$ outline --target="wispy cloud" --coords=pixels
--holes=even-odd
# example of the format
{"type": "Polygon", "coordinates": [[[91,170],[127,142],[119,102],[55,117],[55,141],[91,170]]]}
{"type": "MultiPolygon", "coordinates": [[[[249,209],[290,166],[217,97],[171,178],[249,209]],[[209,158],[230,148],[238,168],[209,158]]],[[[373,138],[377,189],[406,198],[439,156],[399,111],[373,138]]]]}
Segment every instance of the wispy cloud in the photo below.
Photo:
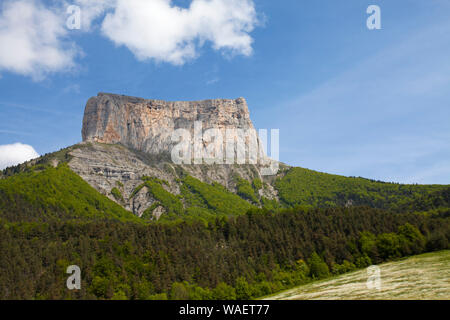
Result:
{"type": "Polygon", "coordinates": [[[80,92],[80,85],[78,84],[72,84],[67,86],[62,90],[64,94],[70,93],[74,93],[79,94],[80,92]]]}
{"type": "Polygon", "coordinates": [[[410,176],[405,177],[404,182],[407,183],[424,183],[445,184],[449,184],[450,176],[450,163],[446,161],[442,162],[439,162],[410,176]]]}
{"type": "Polygon", "coordinates": [[[26,132],[10,130],[5,130],[1,129],[0,132],[0,134],[5,134],[20,135],[24,135],[29,136],[30,134],[26,132]]]}
{"type": "Polygon", "coordinates": [[[304,149],[298,152],[298,164],[317,169],[349,175],[365,175],[374,178],[404,182],[434,182],[441,169],[441,182],[450,182],[447,169],[450,165],[450,137],[449,126],[450,112],[448,105],[450,98],[450,60],[447,55],[450,50],[450,22],[442,22],[412,34],[407,38],[390,47],[384,49],[358,64],[344,73],[324,83],[312,91],[289,103],[280,117],[291,126],[291,135],[285,139],[296,139],[296,144],[304,149]]]}
{"type": "Polygon", "coordinates": [[[3,102],[0,101],[0,109],[3,105],[3,108],[12,108],[19,109],[36,112],[51,114],[56,115],[68,115],[68,113],[67,112],[59,111],[51,109],[47,109],[38,107],[31,106],[20,104],[15,103],[3,102]]]}
{"type": "Polygon", "coordinates": [[[217,77],[212,79],[211,79],[206,82],[207,85],[211,85],[215,84],[221,80],[217,77]]]}

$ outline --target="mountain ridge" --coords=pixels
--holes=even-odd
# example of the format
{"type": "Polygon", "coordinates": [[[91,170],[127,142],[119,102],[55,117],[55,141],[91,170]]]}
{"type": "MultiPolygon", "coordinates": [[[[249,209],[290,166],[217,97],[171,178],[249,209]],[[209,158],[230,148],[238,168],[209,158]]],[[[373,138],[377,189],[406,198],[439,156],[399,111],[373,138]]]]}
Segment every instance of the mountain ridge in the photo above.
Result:
{"type": "Polygon", "coordinates": [[[82,135],[83,142],[97,142],[111,144],[120,143],[130,148],[152,154],[170,153],[174,144],[170,137],[176,129],[184,129],[194,133],[194,122],[201,122],[203,129],[216,128],[224,133],[226,129],[254,129],[250,116],[247,104],[244,98],[230,99],[214,99],[195,101],[169,101],[140,98],[113,94],[100,93],[95,97],[91,97],[86,104],[83,120],[82,135]]]}
{"type": "Polygon", "coordinates": [[[67,168],[80,177],[99,193],[136,216],[148,220],[197,218],[209,220],[217,216],[238,215],[257,208],[272,210],[301,206],[314,208],[319,207],[367,206],[395,211],[406,210],[410,207],[418,207],[419,202],[447,203],[445,199],[437,201],[425,199],[428,194],[437,194],[446,189],[446,185],[409,185],[379,182],[364,178],[344,177],[286,165],[277,161],[280,170],[271,176],[262,175],[260,164],[177,164],[172,161],[171,152],[172,145],[171,134],[176,128],[194,132],[194,121],[202,121],[205,129],[218,126],[221,131],[241,129],[254,129],[245,99],[213,99],[197,101],[172,101],[154,100],[107,93],[100,93],[88,100],[84,113],[82,133],[83,142],[21,165],[1,171],[3,178],[16,172],[42,170],[67,164],[67,168]]]}
{"type": "Polygon", "coordinates": [[[226,167],[222,165],[201,166],[189,165],[174,165],[138,151],[133,151],[119,144],[111,145],[96,143],[81,143],[1,171],[2,180],[22,172],[39,171],[64,165],[90,185],[94,190],[133,214],[146,220],[157,220],[161,218],[177,219],[198,218],[209,220],[217,216],[243,214],[249,209],[258,207],[273,210],[298,206],[314,208],[321,207],[366,206],[394,211],[435,210],[449,206],[447,196],[440,193],[450,189],[449,185],[407,185],[378,181],[362,178],[338,176],[298,167],[283,166],[276,177],[260,177],[255,169],[248,165],[226,167]],[[210,203],[204,201],[199,191],[214,190],[216,197],[236,201],[235,195],[248,204],[243,206],[241,211],[226,212],[226,204],[223,208],[211,205],[215,200],[210,198],[210,203]],[[170,212],[161,200],[164,196],[154,197],[158,190],[173,199],[179,199],[183,206],[181,213],[170,212]],[[131,179],[128,175],[133,170],[118,171],[114,168],[120,167],[119,157],[123,159],[129,157],[138,163],[135,168],[135,177],[131,179]],[[186,183],[186,177],[193,177],[190,181],[197,181],[196,189],[186,183]],[[114,189],[120,190],[120,196],[114,195],[114,189]],[[149,185],[158,188],[151,191],[149,185]],[[222,214],[216,215],[218,210],[222,214]],[[96,154],[97,158],[91,155],[96,154]]]}

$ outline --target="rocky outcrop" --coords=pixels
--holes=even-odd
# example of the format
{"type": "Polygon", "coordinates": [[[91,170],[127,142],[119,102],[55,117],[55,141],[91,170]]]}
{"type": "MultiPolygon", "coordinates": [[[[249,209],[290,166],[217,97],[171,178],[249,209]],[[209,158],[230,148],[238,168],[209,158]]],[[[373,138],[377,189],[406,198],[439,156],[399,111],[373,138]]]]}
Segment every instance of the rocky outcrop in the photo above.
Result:
{"type": "MultiPolygon", "coordinates": [[[[265,187],[258,191],[258,199],[278,199],[277,192],[272,185],[278,174],[267,176],[264,171],[268,164],[271,168],[274,161],[267,163],[267,158],[261,148],[259,139],[251,121],[246,101],[242,98],[231,100],[223,99],[183,102],[168,102],[160,100],[150,100],[114,94],[99,93],[98,96],[90,98],[85,109],[82,132],[83,143],[70,152],[71,159],[69,163],[71,168],[93,187],[138,216],[147,216],[150,209],[154,218],[159,218],[166,211],[146,187],[142,187],[144,177],[151,177],[166,182],[161,186],[168,192],[179,198],[182,186],[180,172],[190,175],[205,183],[218,183],[231,192],[237,193],[236,176],[251,182],[257,179],[263,181],[265,187]],[[211,144],[221,143],[223,161],[229,159],[228,149],[225,140],[229,137],[237,141],[244,141],[244,162],[191,162],[176,162],[171,155],[175,144],[172,135],[175,130],[183,129],[195,139],[199,121],[201,125],[201,134],[204,138],[206,130],[210,129],[222,136],[223,140],[214,138],[207,141],[201,140],[202,160],[209,159],[204,155],[210,155],[211,144]],[[250,162],[250,145],[257,146],[257,161],[250,162]],[[243,137],[238,134],[236,129],[244,129],[247,135],[243,137]],[[231,128],[235,135],[229,133],[231,128]],[[254,137],[248,134],[253,131],[254,137]]],[[[233,151],[237,160],[241,154],[237,142],[233,151]]],[[[193,150],[191,158],[196,159],[196,154],[193,150]]],[[[196,149],[194,145],[191,140],[190,148],[196,149]]]]}
{"type": "MultiPolygon", "coordinates": [[[[206,183],[219,183],[231,192],[236,193],[236,183],[234,177],[237,175],[251,182],[256,178],[266,181],[266,188],[260,190],[260,196],[270,199],[278,199],[277,192],[272,185],[277,177],[262,177],[256,165],[175,165],[169,161],[162,161],[157,157],[116,144],[105,144],[93,142],[85,142],[70,151],[71,159],[69,163],[70,168],[97,190],[136,215],[141,217],[145,210],[150,207],[156,202],[145,187],[136,192],[135,191],[142,183],[142,176],[154,177],[169,182],[163,186],[167,191],[175,195],[180,195],[180,184],[178,172],[182,171],[206,183]],[[112,194],[113,187],[119,189],[124,201],[118,201],[112,194]]],[[[163,208],[157,208],[152,212],[156,219],[163,213],[163,208]]]]}
{"type": "Polygon", "coordinates": [[[97,142],[111,144],[119,143],[125,146],[151,154],[157,154],[170,153],[174,144],[171,140],[172,131],[181,128],[194,132],[194,121],[201,121],[203,129],[216,128],[223,130],[230,128],[252,129],[253,125],[250,119],[247,103],[243,97],[234,100],[222,99],[195,101],[184,101],[170,102],[159,100],[150,100],[114,94],[99,93],[98,96],[89,99],[86,106],[83,120],[82,137],[84,142],[97,142]]]}

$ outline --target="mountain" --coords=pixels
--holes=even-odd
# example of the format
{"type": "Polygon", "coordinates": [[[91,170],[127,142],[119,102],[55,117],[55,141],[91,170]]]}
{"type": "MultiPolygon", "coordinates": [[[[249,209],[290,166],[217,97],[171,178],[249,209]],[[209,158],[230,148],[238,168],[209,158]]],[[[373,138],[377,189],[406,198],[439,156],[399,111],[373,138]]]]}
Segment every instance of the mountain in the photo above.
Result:
{"type": "MultiPolygon", "coordinates": [[[[259,297],[318,279],[366,267],[371,264],[429,251],[450,249],[450,187],[442,185],[406,185],[328,174],[276,162],[277,172],[272,175],[263,174],[264,169],[275,164],[258,150],[256,162],[252,161],[251,152],[246,153],[246,163],[227,164],[230,155],[224,152],[223,157],[202,158],[203,164],[174,162],[172,132],[180,129],[186,137],[196,135],[195,121],[200,121],[205,130],[217,128],[213,133],[217,138],[231,131],[231,138],[241,139],[239,130],[250,132],[243,141],[259,146],[262,139],[252,135],[253,126],[244,100],[208,100],[197,102],[167,102],[100,93],[88,101],[83,122],[83,142],[0,171],[0,299],[247,299],[259,297]],[[69,291],[66,287],[66,268],[77,264],[82,270],[81,290],[69,291]]],[[[220,140],[203,141],[202,148],[217,150],[220,140]]],[[[185,160],[197,160],[193,151],[185,160]]],[[[234,150],[237,162],[239,151],[236,146],[234,150]]]]}
{"type": "MultiPolygon", "coordinates": [[[[279,169],[275,175],[262,175],[260,163],[230,164],[176,164],[171,158],[171,151],[176,143],[172,142],[171,133],[179,128],[195,136],[194,122],[200,121],[204,130],[217,127],[225,136],[227,130],[254,129],[245,99],[227,100],[223,99],[186,102],[167,102],[110,94],[100,93],[89,99],[85,109],[82,132],[83,142],[16,167],[4,170],[4,176],[27,169],[36,173],[20,179],[32,181],[43,174],[60,179],[68,179],[67,185],[72,185],[73,177],[79,176],[94,189],[136,216],[145,220],[169,220],[197,218],[209,220],[218,216],[239,215],[252,208],[274,209],[298,206],[315,207],[360,206],[402,211],[427,195],[445,190],[446,186],[434,185],[404,185],[328,174],[278,163],[279,169]],[[64,164],[64,169],[58,168],[64,164]]],[[[3,181],[4,186],[10,182],[3,181]]]]}
{"type": "MultiPolygon", "coordinates": [[[[194,165],[184,164],[178,165],[171,161],[171,151],[176,144],[170,135],[176,130],[184,130],[190,135],[195,136],[195,123],[201,123],[202,130],[217,129],[224,138],[228,130],[254,130],[245,99],[241,98],[230,100],[221,99],[187,102],[171,102],[100,93],[97,97],[90,98],[85,109],[82,132],[83,143],[70,152],[69,167],[101,193],[107,196],[138,216],[153,217],[157,219],[164,215],[180,216],[186,208],[190,215],[210,216],[217,214],[240,213],[263,201],[276,199],[276,192],[270,184],[255,190],[247,183],[238,190],[238,183],[258,181],[263,179],[258,164],[234,165],[221,165],[213,164],[194,165]],[[213,193],[224,201],[215,204],[208,196],[213,193]],[[231,193],[248,193],[246,201],[231,193]]],[[[221,144],[221,139],[214,139],[211,143],[221,144]]],[[[202,141],[201,148],[208,148],[208,144],[202,141]]],[[[192,150],[192,162],[194,159],[196,150],[192,150]]]]}
{"type": "Polygon", "coordinates": [[[194,134],[194,122],[199,122],[204,129],[217,128],[224,132],[228,129],[254,129],[250,117],[247,104],[244,98],[240,98],[233,100],[222,99],[198,101],[187,101],[168,102],[160,100],[150,100],[114,94],[99,93],[98,96],[89,99],[84,112],[82,135],[83,141],[90,142],[97,142],[109,144],[121,144],[132,149],[154,155],[169,154],[174,145],[171,140],[171,133],[177,129],[185,129],[194,134]]]}

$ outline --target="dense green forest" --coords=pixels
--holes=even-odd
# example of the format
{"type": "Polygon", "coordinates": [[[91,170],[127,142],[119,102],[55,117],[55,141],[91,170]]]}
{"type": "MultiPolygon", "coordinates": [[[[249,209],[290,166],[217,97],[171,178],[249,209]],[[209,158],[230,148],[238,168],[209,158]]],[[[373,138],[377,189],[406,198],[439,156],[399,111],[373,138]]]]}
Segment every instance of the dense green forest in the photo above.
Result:
{"type": "MultiPolygon", "coordinates": [[[[5,170],[0,181],[0,299],[246,299],[259,297],[307,282],[413,254],[450,248],[450,188],[446,186],[426,186],[385,183],[359,178],[348,178],[320,173],[300,168],[288,168],[275,182],[282,203],[278,203],[259,197],[257,190],[265,187],[261,180],[248,181],[236,176],[237,194],[229,192],[221,185],[204,183],[186,174],[180,175],[181,195],[174,195],[164,189],[165,181],[143,176],[140,188],[146,186],[159,205],[166,207],[167,213],[159,222],[148,220],[152,207],[142,218],[138,218],[95,190],[69,168],[64,160],[68,160],[67,153],[59,152],[61,163],[55,168],[45,158],[32,167],[19,166],[5,170]],[[82,290],[72,292],[66,288],[66,267],[75,264],[82,269],[82,290]]],[[[111,193],[119,202],[124,200],[118,186],[111,193]]]]}
{"type": "Polygon", "coordinates": [[[1,216],[11,221],[40,221],[52,219],[60,219],[65,220],[81,218],[86,220],[95,219],[111,219],[115,218],[121,221],[131,221],[140,222],[139,218],[124,209],[119,205],[99,193],[80,177],[71,170],[65,163],[57,167],[38,165],[30,169],[0,180],[0,208],[1,216]]]}
{"type": "Polygon", "coordinates": [[[435,250],[448,249],[450,235],[449,214],[395,214],[366,207],[320,209],[291,209],[276,213],[255,209],[237,217],[221,218],[207,224],[196,222],[142,224],[112,220],[83,222],[75,221],[20,222],[0,221],[0,298],[39,299],[73,299],[77,298],[102,299],[245,299],[262,296],[302,283],[408,255],[435,250]],[[69,292],[65,286],[67,265],[78,264],[82,271],[82,290],[69,292]]]}
{"type": "MultiPolygon", "coordinates": [[[[163,206],[167,213],[161,217],[165,221],[171,220],[202,219],[208,221],[218,216],[241,215],[251,208],[262,207],[272,210],[300,206],[310,208],[327,208],[343,206],[366,206],[398,212],[414,211],[421,206],[423,211],[449,207],[450,200],[441,197],[442,192],[450,187],[443,185],[426,185],[389,183],[361,178],[334,175],[297,167],[283,167],[273,184],[278,193],[280,202],[270,200],[260,196],[258,190],[267,187],[267,183],[260,180],[248,181],[237,175],[232,178],[236,184],[236,195],[217,183],[207,184],[189,175],[180,167],[177,174],[181,195],[173,195],[163,187],[169,182],[150,177],[142,177],[142,184],[135,189],[134,195],[144,186],[148,188],[151,196],[158,201],[144,213],[144,219],[149,219],[157,205],[163,206]]],[[[38,218],[44,216],[40,210],[49,205],[64,206],[67,210],[60,218],[91,216],[95,217],[112,215],[124,219],[136,220],[133,216],[98,193],[78,176],[70,170],[67,163],[71,158],[69,152],[76,148],[89,148],[88,144],[69,147],[57,152],[45,155],[36,160],[34,164],[23,164],[3,170],[0,174],[0,191],[10,194],[7,200],[0,198],[0,206],[8,207],[16,204],[14,197],[23,197],[35,204],[42,204],[38,209],[23,216],[28,218],[30,213],[38,218]],[[54,159],[60,164],[57,168],[52,168],[54,159]],[[83,206],[85,211],[77,210],[83,206]],[[5,201],[10,201],[6,206],[5,201]]],[[[120,203],[125,201],[118,187],[114,187],[110,193],[120,203]]]]}
{"type": "Polygon", "coordinates": [[[448,188],[448,186],[438,185],[410,185],[394,183],[389,183],[362,178],[348,177],[318,172],[302,168],[297,167],[289,169],[286,175],[282,178],[277,180],[275,184],[279,192],[280,200],[285,204],[289,206],[302,205],[312,207],[325,207],[344,206],[349,204],[356,205],[367,205],[375,208],[388,209],[394,211],[403,211],[409,208],[412,203],[434,192],[438,192],[448,188]]]}

